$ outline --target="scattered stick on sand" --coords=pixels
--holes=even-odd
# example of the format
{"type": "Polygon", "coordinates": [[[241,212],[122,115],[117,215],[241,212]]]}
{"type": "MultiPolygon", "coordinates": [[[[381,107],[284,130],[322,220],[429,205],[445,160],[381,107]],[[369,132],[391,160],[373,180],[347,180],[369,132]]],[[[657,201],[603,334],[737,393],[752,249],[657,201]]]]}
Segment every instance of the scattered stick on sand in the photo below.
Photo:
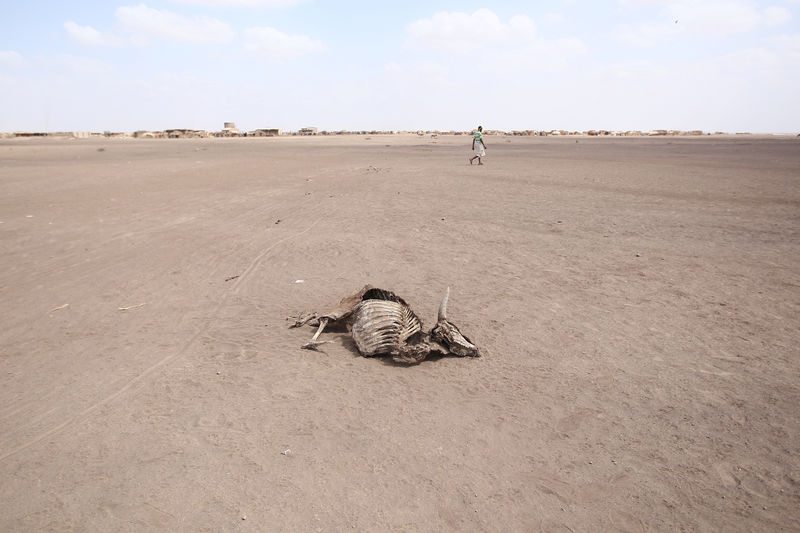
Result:
{"type": "Polygon", "coordinates": [[[126,307],[119,307],[118,310],[123,311],[125,311],[141,307],[147,304],[145,303],[135,305],[126,307]]]}

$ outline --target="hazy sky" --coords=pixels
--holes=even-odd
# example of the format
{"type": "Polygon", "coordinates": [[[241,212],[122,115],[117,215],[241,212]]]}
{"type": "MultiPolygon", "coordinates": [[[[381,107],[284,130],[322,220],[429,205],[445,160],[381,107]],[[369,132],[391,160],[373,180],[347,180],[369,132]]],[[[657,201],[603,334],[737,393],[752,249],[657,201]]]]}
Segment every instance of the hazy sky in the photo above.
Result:
{"type": "Polygon", "coordinates": [[[123,0],[26,1],[0,0],[0,130],[115,130],[186,128],[220,130],[224,121],[234,121],[242,129],[315,126],[324,129],[470,129],[479,124],[496,129],[700,129],[705,131],[800,132],[800,0],[626,0],[472,1],[182,0],[127,1],[123,0]]]}

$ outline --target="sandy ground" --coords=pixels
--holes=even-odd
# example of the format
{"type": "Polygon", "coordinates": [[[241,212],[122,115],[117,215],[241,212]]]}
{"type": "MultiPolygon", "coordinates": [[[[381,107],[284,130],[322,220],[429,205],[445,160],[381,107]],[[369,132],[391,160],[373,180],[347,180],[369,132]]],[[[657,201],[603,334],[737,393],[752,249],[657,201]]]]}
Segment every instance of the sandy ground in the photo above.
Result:
{"type": "Polygon", "coordinates": [[[469,137],[374,137],[189,140],[0,140],[0,509],[0,530],[7,531],[799,531],[800,517],[800,140],[789,138],[488,138],[486,166],[468,166],[469,137]],[[482,359],[437,358],[409,367],[359,356],[345,333],[326,333],[323,353],[298,349],[315,329],[287,329],[287,318],[305,310],[323,310],[366,283],[394,290],[408,301],[430,328],[447,285],[452,291],[448,316],[482,349],[482,359]]]}

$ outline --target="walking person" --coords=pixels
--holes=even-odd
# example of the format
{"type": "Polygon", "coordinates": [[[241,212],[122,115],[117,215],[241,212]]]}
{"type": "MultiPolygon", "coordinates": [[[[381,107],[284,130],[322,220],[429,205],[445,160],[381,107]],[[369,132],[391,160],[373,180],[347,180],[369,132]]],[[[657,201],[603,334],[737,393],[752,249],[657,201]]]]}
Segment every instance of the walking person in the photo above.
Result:
{"type": "Polygon", "coordinates": [[[473,132],[472,150],[474,151],[475,155],[469,160],[471,166],[477,157],[479,165],[483,165],[481,159],[487,155],[485,150],[486,146],[483,139],[482,126],[478,126],[478,130],[473,132]]]}

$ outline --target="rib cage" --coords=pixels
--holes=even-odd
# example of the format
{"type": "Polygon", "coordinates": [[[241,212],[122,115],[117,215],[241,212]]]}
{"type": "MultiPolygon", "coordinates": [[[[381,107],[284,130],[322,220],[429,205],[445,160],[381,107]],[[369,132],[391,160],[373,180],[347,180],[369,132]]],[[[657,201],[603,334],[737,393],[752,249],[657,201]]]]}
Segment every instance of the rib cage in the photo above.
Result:
{"type": "Polygon", "coordinates": [[[365,356],[372,356],[380,354],[397,353],[408,338],[421,331],[422,325],[420,320],[404,302],[379,299],[363,299],[355,309],[352,330],[352,336],[356,343],[360,352],[365,356]]]}

